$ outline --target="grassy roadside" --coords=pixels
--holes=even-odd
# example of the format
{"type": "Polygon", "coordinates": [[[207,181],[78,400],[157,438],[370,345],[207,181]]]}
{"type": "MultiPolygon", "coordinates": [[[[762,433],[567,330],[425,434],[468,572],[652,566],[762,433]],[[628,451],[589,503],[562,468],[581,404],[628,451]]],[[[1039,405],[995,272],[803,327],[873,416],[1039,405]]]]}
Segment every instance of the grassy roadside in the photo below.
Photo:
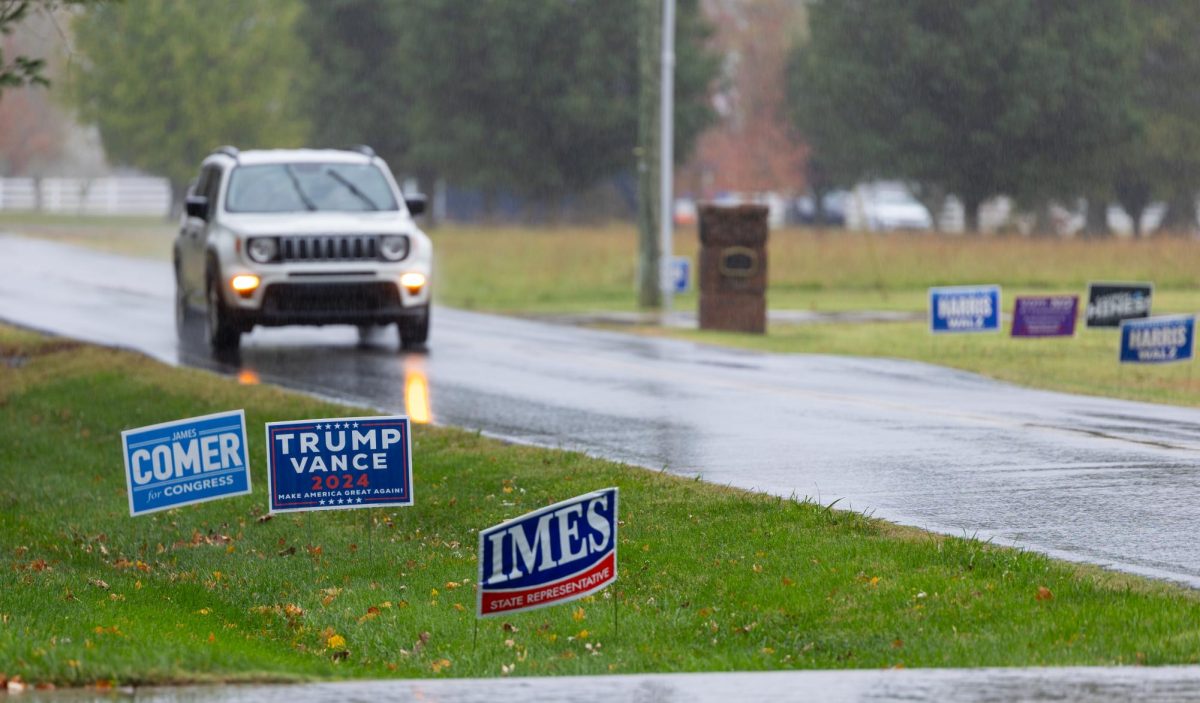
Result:
{"type": "MultiPolygon", "coordinates": [[[[928,286],[979,283],[1002,283],[1004,308],[1011,313],[1015,295],[1084,294],[1088,280],[1145,280],[1155,282],[1155,313],[1200,312],[1200,241],[1179,239],[1088,241],[1007,237],[973,238],[920,235],[783,230],[771,233],[769,306],[774,309],[925,311],[928,286]]],[[[1155,366],[1118,365],[1114,331],[1081,329],[1075,339],[1011,340],[1005,335],[961,335],[933,338],[922,323],[773,325],[764,337],[650,328],[635,331],[783,353],[825,353],[906,358],[964,369],[1026,386],[1163,403],[1200,406],[1200,376],[1189,363],[1155,366]]],[[[476,309],[528,314],[620,310],[633,311],[636,236],[631,226],[615,225],[606,227],[544,229],[444,227],[433,230],[439,272],[435,291],[442,303],[476,309]]],[[[74,218],[0,213],[0,231],[11,230],[92,247],[167,258],[172,228],[160,219],[74,218]]],[[[677,233],[677,252],[694,256],[697,246],[694,229],[677,233]]],[[[677,298],[675,310],[695,310],[695,293],[677,298]]]]}
{"type": "Polygon", "coordinates": [[[405,510],[311,514],[265,519],[259,426],[265,421],[361,412],[265,387],[247,387],[197,371],[172,369],[135,355],[0,328],[0,510],[0,675],[63,684],[374,677],[523,675],[805,668],[1180,663],[1200,661],[1200,593],[967,540],[935,536],[807,503],[776,499],[556,451],[509,446],[462,431],[419,426],[414,443],[417,506],[405,510]],[[607,594],[572,605],[482,622],[477,647],[472,647],[476,530],[534,507],[609,484],[621,487],[620,581],[607,594]],[[240,406],[246,409],[256,493],[132,520],[127,515],[119,446],[120,429],[240,406]],[[619,608],[619,630],[612,623],[613,597],[619,608]]]}

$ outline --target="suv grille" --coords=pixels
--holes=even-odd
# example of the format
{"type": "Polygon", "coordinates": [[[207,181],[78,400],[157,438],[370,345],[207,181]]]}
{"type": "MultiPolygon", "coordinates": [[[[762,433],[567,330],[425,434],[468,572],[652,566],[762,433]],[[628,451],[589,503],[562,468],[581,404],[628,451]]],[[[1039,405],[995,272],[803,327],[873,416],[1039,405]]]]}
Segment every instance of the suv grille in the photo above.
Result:
{"type": "Polygon", "coordinates": [[[308,261],[371,261],[380,259],[377,235],[319,235],[317,236],[290,236],[280,237],[280,249],[279,260],[283,262],[308,261]]]}

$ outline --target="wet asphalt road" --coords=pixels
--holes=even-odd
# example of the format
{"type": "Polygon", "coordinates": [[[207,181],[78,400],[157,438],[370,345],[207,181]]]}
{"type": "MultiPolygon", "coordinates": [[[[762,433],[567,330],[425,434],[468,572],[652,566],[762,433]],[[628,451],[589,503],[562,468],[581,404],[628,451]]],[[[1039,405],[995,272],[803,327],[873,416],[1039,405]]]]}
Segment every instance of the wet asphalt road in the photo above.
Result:
{"type": "Polygon", "coordinates": [[[422,415],[425,397],[436,423],[476,428],[513,440],[574,449],[720,483],[813,499],[940,532],[972,535],[1200,586],[1200,486],[1195,477],[1200,441],[1200,411],[1020,389],[964,373],[907,361],[820,356],[759,354],[438,308],[434,313],[429,352],[400,354],[391,328],[361,344],[353,328],[260,329],[245,338],[239,359],[215,363],[199,342],[179,344],[172,325],[170,266],[11,237],[0,237],[0,319],[85,340],[137,349],[168,362],[203,366],[239,376],[244,382],[271,382],[351,402],[422,415]]]}
{"type": "Polygon", "coordinates": [[[583,677],[344,682],[287,686],[224,686],[151,688],[105,693],[86,691],[42,693],[32,690],[18,699],[30,703],[119,703],[126,700],[141,703],[212,703],[216,701],[252,701],[256,703],[322,703],[335,700],[358,703],[539,703],[545,701],[569,701],[573,703],[725,703],[731,701],[821,701],[825,703],[860,701],[867,703],[929,701],[971,703],[996,703],[1014,701],[1116,701],[1167,702],[1195,701],[1200,690],[1200,667],[1115,668],[835,671],[729,673],[583,677]]]}

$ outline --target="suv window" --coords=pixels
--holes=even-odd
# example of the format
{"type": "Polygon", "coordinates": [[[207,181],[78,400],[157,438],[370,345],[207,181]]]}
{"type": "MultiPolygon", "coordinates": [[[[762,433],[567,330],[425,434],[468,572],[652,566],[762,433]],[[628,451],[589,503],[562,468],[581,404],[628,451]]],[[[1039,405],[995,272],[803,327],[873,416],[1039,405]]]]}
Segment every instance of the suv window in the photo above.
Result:
{"type": "Polygon", "coordinates": [[[371,164],[322,163],[292,163],[237,166],[231,173],[224,207],[228,212],[259,213],[313,211],[351,211],[398,210],[398,205],[387,180],[380,170],[371,164]]]}

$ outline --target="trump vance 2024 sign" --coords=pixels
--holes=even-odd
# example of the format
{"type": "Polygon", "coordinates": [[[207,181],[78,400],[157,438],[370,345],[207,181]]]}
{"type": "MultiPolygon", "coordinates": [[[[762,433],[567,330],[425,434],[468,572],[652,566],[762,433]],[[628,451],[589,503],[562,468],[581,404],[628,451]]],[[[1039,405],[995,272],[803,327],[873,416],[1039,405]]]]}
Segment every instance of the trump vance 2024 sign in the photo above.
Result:
{"type": "Polygon", "coordinates": [[[579,496],[538,510],[481,531],[479,537],[479,583],[477,613],[481,618],[543,607],[575,600],[596,592],[616,580],[617,507],[618,489],[614,487],[579,496]]]}
{"type": "Polygon", "coordinates": [[[122,436],[130,512],[134,516],[225,497],[247,494],[251,491],[245,435],[244,412],[239,410],[168,422],[121,432],[122,436]]]}
{"type": "Polygon", "coordinates": [[[361,508],[411,505],[413,501],[410,426],[406,416],[321,419],[266,423],[270,508],[272,512],[361,508]]]}

